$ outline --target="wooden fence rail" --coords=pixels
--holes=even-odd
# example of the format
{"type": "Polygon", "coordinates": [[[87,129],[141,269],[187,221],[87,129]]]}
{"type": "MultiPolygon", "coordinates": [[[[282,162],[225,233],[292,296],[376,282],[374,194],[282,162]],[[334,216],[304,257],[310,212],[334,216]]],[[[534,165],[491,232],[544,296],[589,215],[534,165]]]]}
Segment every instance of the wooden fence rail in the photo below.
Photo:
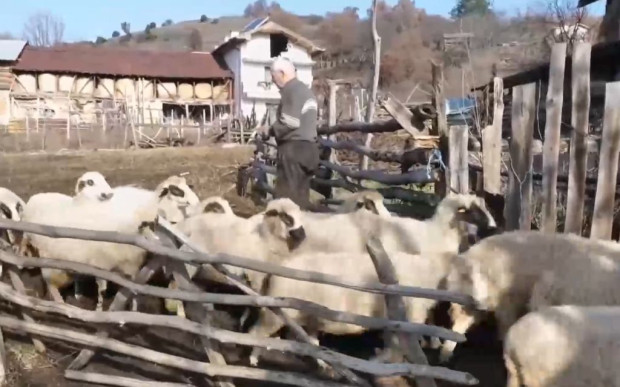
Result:
{"type": "MultiPolygon", "coordinates": [[[[200,337],[218,342],[280,350],[325,361],[339,368],[354,385],[366,385],[350,370],[373,376],[401,376],[435,378],[467,385],[477,384],[477,380],[469,374],[438,367],[432,367],[417,359],[417,364],[399,363],[387,364],[359,359],[308,344],[283,340],[258,338],[251,335],[214,328],[199,322],[183,320],[177,317],[150,315],[136,312],[114,311],[114,303],[107,312],[88,311],[56,301],[46,301],[31,297],[0,282],[0,297],[23,308],[39,312],[57,314],[87,323],[130,324],[171,328],[195,334],[200,337]]],[[[194,302],[201,304],[221,303],[231,305],[248,305],[270,307],[298,308],[312,314],[341,322],[357,324],[367,327],[412,333],[417,335],[429,335],[459,342],[464,340],[463,336],[443,328],[414,323],[362,316],[330,310],[319,305],[297,299],[203,293],[199,291],[171,290],[133,282],[119,275],[84,264],[56,259],[20,257],[10,252],[0,251],[0,262],[8,266],[52,268],[100,278],[117,283],[125,289],[134,293],[194,302]]],[[[110,339],[105,331],[93,335],[56,328],[30,321],[21,321],[7,317],[0,319],[0,327],[103,349],[173,367],[200,373],[212,377],[238,378],[269,381],[300,386],[318,385],[335,386],[341,384],[304,377],[289,372],[269,371],[228,365],[224,362],[203,363],[170,355],[110,339]]],[[[39,234],[55,238],[70,238],[128,244],[143,248],[159,256],[163,255],[181,262],[238,264],[236,257],[226,257],[222,260],[205,258],[205,254],[197,252],[192,254],[164,246],[160,242],[137,235],[53,227],[21,222],[14,222],[1,219],[0,228],[39,234]]],[[[414,292],[441,299],[469,301],[460,295],[446,294],[434,294],[435,291],[392,285],[362,287],[358,285],[340,284],[324,279],[318,283],[357,288],[362,291],[409,296],[414,292]]],[[[72,365],[68,376],[98,378],[72,373],[79,365],[72,365]]],[[[80,353],[81,359],[91,359],[93,351],[80,353]]],[[[131,385],[131,381],[118,380],[127,384],[131,385]]],[[[85,364],[83,360],[76,364],[85,364]]]]}

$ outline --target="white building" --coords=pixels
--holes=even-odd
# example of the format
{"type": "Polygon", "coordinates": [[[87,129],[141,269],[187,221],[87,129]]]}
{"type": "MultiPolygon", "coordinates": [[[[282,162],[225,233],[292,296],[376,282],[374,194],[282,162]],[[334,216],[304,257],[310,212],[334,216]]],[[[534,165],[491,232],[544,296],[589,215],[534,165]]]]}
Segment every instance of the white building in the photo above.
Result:
{"type": "Polygon", "coordinates": [[[251,117],[253,109],[257,122],[261,122],[269,108],[276,107],[280,99],[279,89],[272,82],[270,72],[270,65],[274,57],[282,56],[291,60],[296,66],[299,79],[310,87],[313,80],[312,69],[314,62],[312,58],[324,51],[309,40],[280,25],[271,21],[267,18],[260,18],[251,22],[240,32],[235,31],[230,33],[224,42],[215,48],[212,54],[217,57],[222,58],[234,75],[234,114],[240,118],[251,117]]]}

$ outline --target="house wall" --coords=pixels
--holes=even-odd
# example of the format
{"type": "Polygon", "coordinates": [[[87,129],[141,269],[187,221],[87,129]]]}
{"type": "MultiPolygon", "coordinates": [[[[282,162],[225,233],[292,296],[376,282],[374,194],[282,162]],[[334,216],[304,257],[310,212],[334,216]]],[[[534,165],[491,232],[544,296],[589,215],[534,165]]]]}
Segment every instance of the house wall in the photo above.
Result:
{"type": "MultiPolygon", "coordinates": [[[[240,46],[241,58],[240,72],[236,72],[232,66],[231,70],[235,73],[235,84],[240,86],[240,115],[245,117],[251,115],[253,107],[255,110],[256,118],[259,123],[266,113],[268,104],[277,105],[280,99],[279,89],[272,83],[267,89],[260,83],[268,80],[269,68],[273,60],[270,55],[271,51],[270,36],[265,34],[254,34],[252,39],[240,46]]],[[[313,81],[312,68],[314,63],[305,49],[293,43],[289,43],[289,49],[282,54],[292,61],[297,68],[298,78],[310,87],[313,81]]]]}
{"type": "Polygon", "coordinates": [[[224,55],[224,59],[229,69],[233,72],[234,76],[233,89],[233,94],[234,108],[232,113],[235,116],[239,115],[240,111],[242,90],[242,85],[240,77],[243,71],[243,63],[241,60],[241,49],[238,47],[229,51],[224,55]]]}

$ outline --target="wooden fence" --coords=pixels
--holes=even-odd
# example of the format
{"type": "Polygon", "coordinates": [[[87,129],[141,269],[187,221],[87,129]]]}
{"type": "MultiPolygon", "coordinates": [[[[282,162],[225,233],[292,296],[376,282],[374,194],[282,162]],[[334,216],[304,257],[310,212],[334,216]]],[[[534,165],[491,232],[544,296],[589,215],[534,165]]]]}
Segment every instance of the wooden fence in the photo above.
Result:
{"type": "MultiPolygon", "coordinates": [[[[128,386],[146,382],[150,385],[182,386],[187,384],[147,381],[79,371],[92,359],[95,350],[104,350],[201,375],[221,386],[233,386],[236,378],[299,386],[369,386],[368,377],[377,379],[396,376],[415,378],[420,385],[434,386],[434,378],[466,385],[477,385],[477,380],[469,374],[427,364],[418,342],[420,335],[428,335],[462,343],[464,336],[444,328],[408,322],[403,313],[402,297],[420,297],[471,305],[470,297],[445,291],[398,285],[390,260],[377,239],[368,242],[368,251],[382,283],[358,283],[322,273],[302,271],[245,258],[223,255],[207,255],[194,246],[185,236],[174,231],[170,224],[161,219],[152,228],[143,228],[143,236],[55,227],[0,219],[0,228],[38,234],[50,237],[112,242],[136,246],[151,252],[150,258],[134,280],[89,265],[55,259],[17,256],[9,249],[0,250],[0,261],[4,270],[8,271],[13,287],[0,282],[0,298],[18,305],[21,310],[21,319],[6,315],[0,316],[1,329],[30,334],[38,350],[46,350],[39,338],[59,340],[75,344],[84,348],[69,366],[65,374],[66,378],[128,386]],[[389,299],[389,318],[378,318],[331,310],[313,303],[293,298],[274,298],[262,296],[228,273],[222,263],[294,279],[384,295],[389,299]],[[372,329],[384,329],[389,334],[396,334],[400,347],[392,347],[390,353],[404,353],[414,364],[403,362],[401,357],[396,363],[356,358],[314,345],[311,339],[300,326],[281,312],[280,308],[298,309],[324,319],[357,325],[372,329]],[[61,300],[47,301],[26,295],[20,276],[20,268],[53,268],[107,280],[121,287],[107,311],[89,311],[65,304],[61,300]],[[273,349],[321,360],[331,365],[338,375],[332,380],[290,372],[270,370],[227,364],[220,347],[221,343],[273,349]],[[206,321],[205,312],[212,310],[212,304],[263,307],[269,308],[291,328],[301,342],[257,337],[247,334],[215,328],[206,321]],[[209,362],[197,361],[108,338],[110,326],[128,324],[149,327],[164,327],[194,334],[199,337],[209,362]],[[210,264],[226,275],[230,283],[238,287],[245,295],[206,293],[190,281],[185,267],[187,263],[194,265],[210,264]],[[186,308],[190,321],[177,317],[122,311],[132,296],[137,294],[180,300],[187,303],[186,308]],[[107,324],[108,328],[101,328],[94,334],[57,327],[48,322],[36,322],[31,315],[33,311],[46,314],[60,315],[84,324],[84,330],[88,332],[88,324],[107,324]],[[145,284],[155,273],[164,266],[176,281],[179,291],[145,284]],[[177,249],[184,244],[190,252],[177,249]]],[[[0,340],[0,371],[7,372],[6,353],[0,340]]]]}

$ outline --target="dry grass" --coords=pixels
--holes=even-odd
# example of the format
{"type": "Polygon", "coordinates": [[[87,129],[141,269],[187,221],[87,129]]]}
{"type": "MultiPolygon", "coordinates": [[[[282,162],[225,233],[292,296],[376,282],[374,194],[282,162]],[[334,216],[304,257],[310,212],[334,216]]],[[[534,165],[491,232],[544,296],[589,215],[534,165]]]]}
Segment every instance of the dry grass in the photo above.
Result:
{"type": "Polygon", "coordinates": [[[191,173],[186,177],[201,199],[213,195],[221,195],[230,200],[236,211],[243,213],[255,213],[253,202],[237,197],[235,190],[236,172],[239,165],[248,161],[252,153],[252,148],[247,146],[224,148],[214,147],[192,147],[139,150],[76,151],[60,154],[8,154],[0,155],[0,186],[9,188],[26,200],[32,195],[39,192],[57,192],[72,194],[76,179],[84,172],[94,170],[101,172],[112,186],[127,184],[134,184],[151,189],[170,175],[186,172],[191,173]]]}
{"type": "Polygon", "coordinates": [[[44,354],[38,353],[30,343],[24,343],[15,341],[7,342],[7,357],[8,367],[6,379],[6,386],[11,387],[42,386],[59,387],[66,385],[62,372],[54,361],[44,354]]]}

